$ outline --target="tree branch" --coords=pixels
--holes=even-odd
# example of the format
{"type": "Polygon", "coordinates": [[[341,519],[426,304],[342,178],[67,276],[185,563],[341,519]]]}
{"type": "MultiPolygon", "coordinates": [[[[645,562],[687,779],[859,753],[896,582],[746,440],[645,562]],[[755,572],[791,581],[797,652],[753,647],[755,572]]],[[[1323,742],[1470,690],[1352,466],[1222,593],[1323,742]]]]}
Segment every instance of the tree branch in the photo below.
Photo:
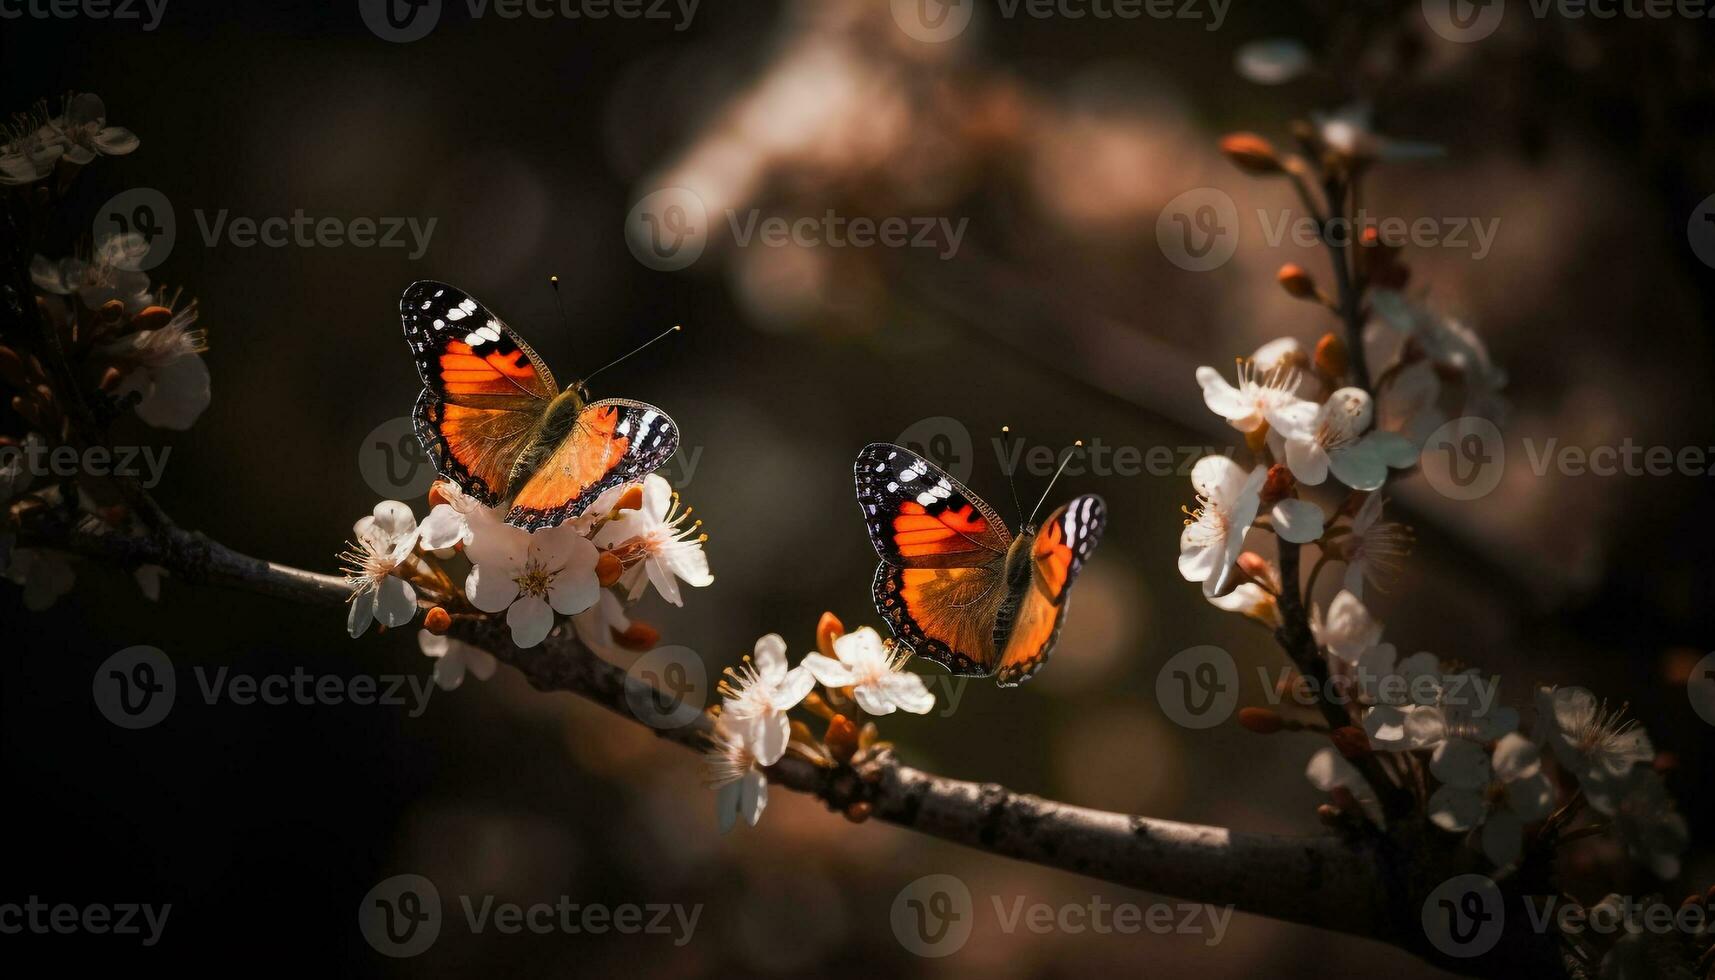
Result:
{"type": "MultiPolygon", "coordinates": [[[[817,797],[837,812],[865,802],[874,818],[990,853],[1076,873],[1110,883],[1308,925],[1411,945],[1387,916],[1399,903],[1388,896],[1378,844],[1332,837],[1298,838],[1240,833],[1226,829],[1088,809],[1015,792],[1001,786],[948,779],[901,764],[886,750],[857,767],[825,768],[790,754],[767,772],[772,783],[817,797]]],[[[26,533],[24,544],[58,548],[131,568],[144,563],[164,566],[182,581],[244,590],[316,607],[339,608],[349,591],[343,579],[280,565],[240,554],[201,534],[169,525],[148,536],[127,536],[89,517],[76,523],[39,526],[26,533]]],[[[522,673],[537,690],[574,692],[634,722],[627,698],[649,692],[625,671],[593,654],[562,627],[536,648],[518,649],[498,621],[486,619],[456,622],[454,634],[485,649],[522,673]]],[[[697,750],[703,747],[707,716],[694,724],[658,732],[665,739],[697,750]]]]}

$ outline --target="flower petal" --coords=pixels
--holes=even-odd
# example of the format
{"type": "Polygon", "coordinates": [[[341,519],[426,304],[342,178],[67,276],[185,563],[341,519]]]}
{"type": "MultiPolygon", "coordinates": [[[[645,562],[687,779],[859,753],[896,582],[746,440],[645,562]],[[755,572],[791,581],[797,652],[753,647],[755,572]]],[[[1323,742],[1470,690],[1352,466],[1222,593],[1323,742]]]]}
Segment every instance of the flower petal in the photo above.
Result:
{"type": "Polygon", "coordinates": [[[854,683],[855,676],[851,669],[838,660],[815,653],[805,655],[800,667],[809,671],[814,680],[830,688],[846,687],[854,683]]]}
{"type": "Polygon", "coordinates": [[[520,598],[508,608],[506,617],[513,643],[520,648],[530,648],[539,644],[551,630],[554,620],[553,610],[547,602],[538,596],[531,595],[520,598]]]}
{"type": "Polygon", "coordinates": [[[1271,517],[1276,533],[1286,541],[1299,544],[1309,543],[1320,538],[1324,530],[1324,515],[1320,507],[1311,502],[1295,498],[1287,498],[1279,501],[1271,510],[1271,517]]]}
{"type": "Polygon", "coordinates": [[[467,597],[479,610],[489,613],[498,613],[508,609],[519,594],[519,586],[501,565],[485,563],[473,566],[467,576],[465,587],[467,597]]]}
{"type": "Polygon", "coordinates": [[[1488,755],[1478,743],[1456,738],[1446,740],[1436,747],[1431,759],[1430,770],[1440,781],[1449,786],[1471,789],[1480,789],[1489,781],[1491,768],[1488,755]]]}

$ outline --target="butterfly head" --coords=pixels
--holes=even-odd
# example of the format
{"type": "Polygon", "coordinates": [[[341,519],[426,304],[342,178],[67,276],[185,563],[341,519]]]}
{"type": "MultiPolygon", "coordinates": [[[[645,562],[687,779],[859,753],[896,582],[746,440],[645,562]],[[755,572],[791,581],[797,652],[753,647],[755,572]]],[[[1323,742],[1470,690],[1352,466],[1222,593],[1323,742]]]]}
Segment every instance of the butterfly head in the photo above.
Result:
{"type": "Polygon", "coordinates": [[[564,392],[573,396],[580,408],[591,400],[589,387],[586,380],[579,380],[568,384],[564,392]]]}

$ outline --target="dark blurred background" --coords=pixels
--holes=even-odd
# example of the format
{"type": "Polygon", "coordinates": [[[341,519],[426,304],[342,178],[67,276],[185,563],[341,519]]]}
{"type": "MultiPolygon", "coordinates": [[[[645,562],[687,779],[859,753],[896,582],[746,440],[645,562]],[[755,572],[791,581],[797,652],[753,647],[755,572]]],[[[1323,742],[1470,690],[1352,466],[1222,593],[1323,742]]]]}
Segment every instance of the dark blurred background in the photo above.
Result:
{"type": "MultiPolygon", "coordinates": [[[[1715,187],[1710,22],[1537,20],[1518,10],[1487,40],[1454,44],[1428,29],[1418,3],[1235,3],[1222,21],[1005,18],[984,2],[959,38],[930,45],[901,31],[886,0],[704,1],[690,20],[477,17],[451,0],[426,38],[394,44],[367,28],[356,0],[254,4],[169,0],[160,25],[28,17],[0,21],[5,108],[95,91],[142,148],[83,173],[52,251],[87,247],[90,216],[121,189],[149,186],[172,202],[178,242],[154,276],[200,299],[215,401],[191,432],[136,434],[173,450],[158,496],[176,518],[248,553],[323,571],[383,490],[362,476],[374,429],[407,413],[418,385],[396,318],[399,291],[421,277],[453,281],[493,307],[570,380],[676,322],[685,333],[602,377],[597,393],[647,399],[674,414],[696,459],[666,468],[707,523],[714,584],[673,609],[652,595],[636,612],[718,669],[776,630],[802,655],[823,609],[868,624],[872,554],[852,499],[850,462],[858,447],[947,416],[973,438],[970,484],[1008,513],[1006,482],[988,442],[1003,424],[1050,448],[1084,437],[1138,448],[1234,445],[1191,377],[1280,335],[1313,343],[1330,321],[1272,283],[1282,261],[1328,276],[1323,255],[1246,230],[1234,259],[1209,273],[1181,270],[1156,246],[1156,216],[1183,191],[1217,186],[1245,213],[1297,207],[1286,186],[1240,175],[1214,149],[1220,134],[1242,128],[1285,142],[1290,119],[1367,98],[1383,132],[1445,145],[1445,159],[1380,168],[1365,192],[1372,212],[1499,219],[1493,251],[1413,250],[1414,287],[1476,328],[1511,375],[1508,441],[1662,445],[1713,445],[1710,333],[1715,277],[1687,242],[1687,221],[1715,187]],[[933,216],[969,222],[958,252],[736,246],[723,215],[933,216]],[[427,249],[207,245],[197,218],[290,216],[434,218],[427,249]],[[706,251],[689,268],[662,272],[633,258],[623,230],[633,203],[664,185],[693,188],[712,215],[706,251]],[[1278,36],[1303,41],[1317,67],[1277,87],[1235,73],[1241,45],[1278,36]],[[557,318],[547,275],[560,276],[571,329],[557,318]]],[[[124,937],[3,936],[0,946],[63,958],[368,975],[1086,975],[1101,970],[1213,976],[1438,975],[1404,953],[1340,936],[1239,915],[1219,945],[1191,936],[1002,933],[987,898],[1146,903],[1148,896],[959,849],[880,824],[854,825],[779,790],[759,826],[719,837],[697,758],[570,696],[535,693],[512,671],[435,696],[419,716],[391,707],[208,705],[190,691],[192,666],[250,674],[428,676],[411,628],[350,641],[341,616],[167,581],[153,604],[120,572],[80,565],[78,587],[46,614],[27,614],[7,587],[0,715],[7,800],[0,900],[172,903],[170,923],[147,957],[124,937]],[[474,936],[455,921],[423,956],[390,962],[364,943],[354,913],[372,885],[407,871],[433,879],[445,899],[705,904],[694,940],[678,948],[661,936],[474,936]],[[181,669],[179,702],[165,723],[133,733],[107,723],[89,697],[95,665],[136,643],[163,648],[181,669]],[[918,960],[893,938],[888,909],[902,887],[936,871],[958,875],[978,898],[978,932],[957,957],[918,960]]],[[[1713,643],[1709,477],[1540,477],[1516,463],[1491,497],[1450,502],[1413,479],[1393,492],[1419,539],[1401,578],[1370,602],[1403,653],[1424,648],[1501,673],[1506,699],[1525,706],[1535,682],[1582,684],[1631,707],[1681,768],[1669,779],[1694,830],[1710,826],[1710,733],[1686,699],[1685,674],[1713,643]]],[[[1176,727],[1155,702],[1156,671],[1177,650],[1213,642],[1239,659],[1247,704],[1263,701],[1255,670],[1283,664],[1266,633],[1210,606],[1174,572],[1186,477],[1069,477],[1054,494],[1103,493],[1112,517],[1052,666],[1024,689],[933,683],[951,714],[885,720],[909,763],[1089,806],[1265,832],[1319,833],[1304,766],[1317,740],[1176,727]]],[[[1620,877],[1632,892],[1702,890],[1715,866],[1704,834],[1675,883],[1620,877]]],[[[1592,843],[1568,868],[1599,879],[1617,856],[1592,843]]],[[[1044,480],[1020,478],[1027,505],[1044,480]]]]}

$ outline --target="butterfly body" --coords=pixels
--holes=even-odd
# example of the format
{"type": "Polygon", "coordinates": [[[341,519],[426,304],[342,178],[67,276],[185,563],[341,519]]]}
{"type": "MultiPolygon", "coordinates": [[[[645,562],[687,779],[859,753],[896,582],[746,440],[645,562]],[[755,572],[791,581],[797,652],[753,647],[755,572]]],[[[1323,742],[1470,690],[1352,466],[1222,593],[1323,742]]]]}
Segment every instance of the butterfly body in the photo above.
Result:
{"type": "Polygon", "coordinates": [[[1039,528],[1027,523],[1011,535],[990,506],[927,460],[902,447],[874,443],[860,452],[854,467],[859,502],[880,560],[872,589],[877,610],[900,640],[959,675],[994,676],[1002,687],[1025,681],[1046,661],[1064,621],[1071,583],[1105,527],[1105,508],[1099,497],[1084,495],[1057,509],[1039,528]]]}
{"type": "Polygon", "coordinates": [[[487,507],[509,504],[506,522],[530,530],[554,526],[579,513],[607,488],[642,478],[665,462],[678,447],[678,427],[663,411],[645,403],[616,398],[592,402],[582,381],[560,389],[543,360],[504,322],[455,286],[422,280],[407,287],[401,299],[401,322],[424,385],[414,410],[415,430],[437,471],[487,507]]]}

